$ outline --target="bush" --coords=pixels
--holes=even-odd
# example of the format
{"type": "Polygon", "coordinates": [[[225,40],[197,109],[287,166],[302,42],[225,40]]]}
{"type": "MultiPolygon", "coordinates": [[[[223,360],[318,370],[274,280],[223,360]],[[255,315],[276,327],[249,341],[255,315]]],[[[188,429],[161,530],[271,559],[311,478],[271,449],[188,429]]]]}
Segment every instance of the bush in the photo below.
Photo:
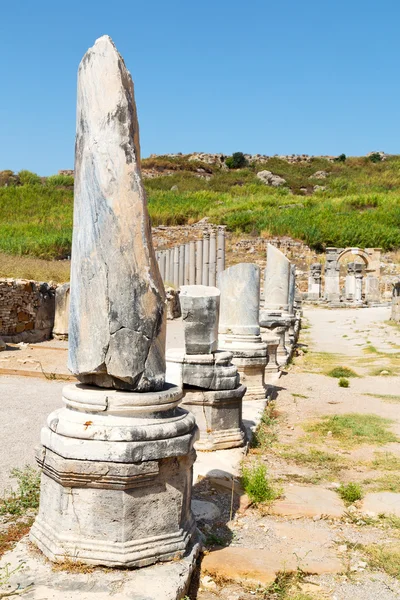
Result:
{"type": "Polygon", "coordinates": [[[74,177],[69,175],[55,175],[47,177],[46,182],[47,185],[68,187],[69,186],[73,186],[74,184],[74,177]]]}
{"type": "Polygon", "coordinates": [[[24,185],[28,185],[41,184],[42,180],[40,176],[35,173],[31,172],[27,170],[21,170],[18,174],[19,179],[21,184],[24,185]]]}
{"type": "Polygon", "coordinates": [[[350,384],[349,385],[349,380],[347,378],[341,377],[338,383],[339,387],[348,388],[350,384]]]}
{"type": "Polygon", "coordinates": [[[326,374],[328,375],[328,376],[336,378],[344,378],[355,377],[359,376],[351,369],[346,367],[342,367],[340,366],[334,368],[326,374]]]}
{"type": "Polygon", "coordinates": [[[18,176],[11,170],[2,170],[4,171],[0,171],[0,187],[3,187],[14,186],[18,184],[18,176]]]}
{"type": "Polygon", "coordinates": [[[333,160],[336,162],[345,162],[347,157],[346,156],[343,152],[342,154],[338,156],[333,160]]]}
{"type": "Polygon", "coordinates": [[[356,483],[350,483],[346,484],[343,484],[339,487],[338,492],[343,501],[347,503],[347,504],[351,504],[358,500],[362,500],[363,494],[362,489],[360,485],[356,483]]]}
{"type": "Polygon", "coordinates": [[[243,153],[241,152],[235,152],[229,157],[225,160],[225,164],[227,165],[229,169],[238,169],[243,168],[246,166],[247,162],[245,157],[243,153]]]}
{"type": "Polygon", "coordinates": [[[267,476],[267,470],[265,464],[256,464],[249,467],[244,467],[242,471],[242,475],[241,479],[243,488],[249,498],[255,505],[263,502],[271,502],[280,496],[279,492],[272,485],[267,476]]]}
{"type": "Polygon", "coordinates": [[[382,161],[382,157],[381,156],[378,152],[377,152],[370,154],[368,157],[369,161],[374,162],[372,163],[377,163],[382,161]]]}

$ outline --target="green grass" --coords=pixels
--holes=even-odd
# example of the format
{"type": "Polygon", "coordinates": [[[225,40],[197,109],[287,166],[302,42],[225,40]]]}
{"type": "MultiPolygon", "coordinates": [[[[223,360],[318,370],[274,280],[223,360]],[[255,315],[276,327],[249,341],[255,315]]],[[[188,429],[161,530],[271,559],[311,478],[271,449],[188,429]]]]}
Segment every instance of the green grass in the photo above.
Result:
{"type": "Polygon", "coordinates": [[[273,402],[270,402],[266,407],[263,413],[259,424],[254,434],[250,444],[253,451],[263,451],[269,448],[273,443],[277,441],[277,434],[276,430],[277,420],[275,413],[275,407],[273,402]]]}
{"type": "Polygon", "coordinates": [[[400,543],[392,543],[383,545],[371,544],[364,547],[364,551],[368,559],[369,566],[373,569],[381,570],[393,577],[400,579],[400,543]]]}
{"type": "Polygon", "coordinates": [[[397,436],[389,430],[389,426],[394,422],[372,414],[349,413],[347,414],[322,417],[318,422],[304,425],[305,430],[316,435],[323,437],[330,435],[332,439],[344,446],[350,447],[366,443],[368,444],[381,445],[391,442],[398,442],[397,436]]]}
{"type": "Polygon", "coordinates": [[[400,401],[400,395],[377,394],[370,393],[363,393],[362,395],[371,397],[383,400],[384,402],[391,403],[399,403],[400,401]]]}
{"type": "MultiPolygon", "coordinates": [[[[206,216],[214,223],[226,225],[232,232],[260,234],[287,235],[302,240],[316,250],[322,250],[327,246],[345,246],[378,247],[388,250],[400,247],[400,156],[391,157],[386,162],[374,163],[363,158],[347,159],[345,163],[332,163],[324,159],[315,159],[309,163],[290,164],[277,158],[272,158],[263,164],[251,165],[244,169],[226,171],[184,157],[159,157],[143,160],[143,167],[157,169],[161,176],[145,180],[150,214],[154,225],[174,225],[192,223],[206,216]],[[285,188],[269,188],[257,179],[256,172],[265,168],[287,180],[285,188]],[[305,187],[310,194],[313,186],[322,182],[311,177],[318,170],[327,170],[330,176],[322,184],[328,186],[325,192],[305,196],[299,189],[305,187]],[[209,180],[197,176],[197,168],[203,168],[210,176],[209,180]],[[170,176],[162,175],[163,168],[174,173],[170,176]],[[170,190],[172,186],[178,186],[178,191],[170,190]]],[[[15,185],[19,176],[11,177],[14,184],[0,188],[0,252],[19,255],[30,255],[43,258],[55,258],[69,256],[71,247],[73,195],[70,176],[55,176],[45,179],[26,172],[20,179],[25,185],[15,185]]]]}
{"type": "Polygon", "coordinates": [[[399,472],[393,473],[388,473],[381,477],[376,479],[368,479],[364,481],[364,485],[368,485],[369,490],[374,492],[387,491],[395,493],[400,493],[400,481],[399,472]]]}
{"type": "Polygon", "coordinates": [[[40,483],[40,472],[29,466],[27,466],[22,469],[13,469],[11,472],[11,477],[17,480],[18,486],[16,491],[8,491],[0,501],[0,515],[10,514],[13,515],[23,515],[28,509],[37,509],[39,505],[40,483]]]}
{"type": "Polygon", "coordinates": [[[248,496],[252,503],[256,504],[273,502],[280,495],[280,491],[275,488],[270,481],[267,474],[267,470],[265,464],[253,464],[242,469],[242,475],[241,480],[244,491],[248,496]]]}
{"type": "Polygon", "coordinates": [[[372,467],[380,470],[389,471],[400,471],[400,458],[392,453],[388,452],[375,452],[374,458],[371,464],[372,467]]]}
{"type": "Polygon", "coordinates": [[[334,368],[327,373],[328,376],[336,378],[342,378],[357,377],[358,375],[351,368],[339,366],[334,368]]]}
{"type": "Polygon", "coordinates": [[[338,382],[339,387],[346,388],[348,388],[350,385],[349,380],[346,378],[345,377],[341,377],[338,382]]]}
{"type": "Polygon", "coordinates": [[[361,486],[357,483],[351,482],[346,484],[342,484],[338,489],[338,493],[347,506],[353,503],[358,500],[361,500],[363,496],[363,492],[361,486]]]}

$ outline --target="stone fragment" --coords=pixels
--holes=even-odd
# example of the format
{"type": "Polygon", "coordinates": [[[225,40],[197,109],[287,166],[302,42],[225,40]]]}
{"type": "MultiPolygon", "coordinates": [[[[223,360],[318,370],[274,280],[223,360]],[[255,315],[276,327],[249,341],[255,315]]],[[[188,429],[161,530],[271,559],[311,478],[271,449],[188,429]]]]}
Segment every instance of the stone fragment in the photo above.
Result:
{"type": "Polygon", "coordinates": [[[264,170],[257,173],[257,178],[267,185],[269,185],[275,187],[279,187],[286,184],[286,180],[283,178],[267,170],[264,170]]]}
{"type": "Polygon", "coordinates": [[[211,521],[218,519],[221,515],[221,511],[215,503],[207,501],[197,500],[193,499],[191,503],[192,511],[196,520],[211,521]]]}
{"type": "Polygon", "coordinates": [[[0,351],[6,350],[6,344],[0,337],[0,351]]]}
{"type": "Polygon", "coordinates": [[[178,291],[171,287],[167,287],[166,290],[167,312],[167,320],[173,320],[181,317],[181,309],[180,304],[179,295],[178,291]]]}
{"type": "Polygon", "coordinates": [[[79,66],[75,171],[74,228],[71,269],[71,305],[69,329],[69,369],[83,382],[101,386],[140,391],[161,390],[164,383],[165,362],[164,358],[166,325],[165,295],[152,244],[146,197],[141,179],[139,133],[132,78],[109,36],[103,36],[87,51],[79,66]]]}
{"type": "Polygon", "coordinates": [[[362,502],[362,512],[373,512],[376,514],[394,515],[400,518],[400,493],[381,491],[383,492],[367,493],[362,502]]]}
{"type": "Polygon", "coordinates": [[[185,348],[187,354],[210,354],[216,351],[218,346],[218,329],[220,298],[220,291],[214,287],[201,285],[181,286],[180,299],[185,339],[185,348]]]}
{"type": "Polygon", "coordinates": [[[300,517],[313,517],[317,515],[322,515],[335,518],[341,517],[345,509],[344,504],[335,492],[315,486],[311,487],[293,485],[285,487],[284,492],[284,498],[276,500],[271,508],[271,513],[279,516],[300,517]]]}
{"type": "Polygon", "coordinates": [[[166,380],[180,387],[184,386],[188,386],[200,388],[207,390],[231,390],[237,387],[239,380],[237,369],[232,363],[232,353],[221,351],[211,354],[198,355],[186,354],[181,349],[171,349],[167,351],[167,361],[166,380]]]}
{"type": "Polygon", "coordinates": [[[53,336],[57,339],[67,339],[68,337],[69,318],[70,300],[70,283],[64,283],[56,288],[55,297],[55,314],[53,330],[53,336]]]}

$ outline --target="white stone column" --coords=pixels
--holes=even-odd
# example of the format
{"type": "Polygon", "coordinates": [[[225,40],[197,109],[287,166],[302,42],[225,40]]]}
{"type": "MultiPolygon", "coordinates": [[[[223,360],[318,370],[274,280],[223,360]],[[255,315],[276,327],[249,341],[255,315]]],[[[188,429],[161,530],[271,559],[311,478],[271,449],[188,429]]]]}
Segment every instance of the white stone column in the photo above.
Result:
{"type": "Polygon", "coordinates": [[[164,251],[165,255],[165,272],[164,283],[170,284],[171,283],[170,270],[170,253],[169,249],[164,251]]]}
{"type": "Polygon", "coordinates": [[[176,245],[173,249],[173,284],[176,290],[179,288],[179,257],[180,247],[176,245]]]}
{"type": "Polygon", "coordinates": [[[165,281],[166,263],[166,256],[165,251],[161,251],[160,254],[160,272],[163,282],[165,281]]]}
{"type": "Polygon", "coordinates": [[[365,298],[368,303],[380,303],[380,290],[379,279],[374,275],[368,272],[365,281],[365,298]]]}
{"type": "Polygon", "coordinates": [[[327,301],[330,302],[336,303],[340,301],[340,293],[339,268],[338,260],[339,252],[337,248],[330,247],[326,249],[325,278],[325,289],[324,296],[327,301]]]}
{"type": "Polygon", "coordinates": [[[185,277],[185,246],[186,245],[182,244],[179,247],[179,287],[183,286],[184,285],[185,277]]]}
{"type": "Polygon", "coordinates": [[[191,244],[187,243],[184,246],[184,285],[189,285],[190,273],[190,245],[191,244]]]}
{"type": "Polygon", "coordinates": [[[217,276],[225,270],[225,227],[219,225],[217,232],[217,276]]]}
{"type": "Polygon", "coordinates": [[[308,281],[308,287],[307,300],[318,300],[321,298],[322,264],[318,263],[311,264],[309,276],[308,281]]]}
{"type": "Polygon", "coordinates": [[[189,245],[189,284],[191,285],[195,285],[196,283],[196,243],[195,241],[191,241],[189,245]]]}
{"type": "Polygon", "coordinates": [[[266,397],[266,389],[264,381],[265,369],[267,362],[267,346],[262,341],[260,333],[259,316],[260,281],[260,269],[256,264],[242,263],[232,266],[218,275],[218,286],[221,292],[219,335],[219,349],[228,351],[233,353],[232,362],[237,366],[241,381],[247,388],[246,399],[258,400],[266,397]]]}
{"type": "Polygon", "coordinates": [[[216,260],[217,256],[216,251],[216,236],[215,231],[211,231],[210,235],[209,256],[209,286],[216,286],[216,260]]]}
{"type": "Polygon", "coordinates": [[[264,292],[264,310],[267,312],[273,312],[288,313],[289,295],[290,262],[284,254],[278,249],[269,243],[267,249],[267,265],[265,273],[264,292]]]}
{"type": "Polygon", "coordinates": [[[362,286],[363,278],[362,265],[359,263],[355,263],[355,293],[354,298],[355,302],[360,303],[362,303],[362,286]]]}
{"type": "Polygon", "coordinates": [[[209,286],[209,249],[210,235],[207,231],[203,235],[203,260],[202,281],[202,285],[209,286]]]}
{"type": "Polygon", "coordinates": [[[198,285],[202,285],[203,271],[203,240],[201,239],[196,241],[196,279],[195,283],[198,285]]]}

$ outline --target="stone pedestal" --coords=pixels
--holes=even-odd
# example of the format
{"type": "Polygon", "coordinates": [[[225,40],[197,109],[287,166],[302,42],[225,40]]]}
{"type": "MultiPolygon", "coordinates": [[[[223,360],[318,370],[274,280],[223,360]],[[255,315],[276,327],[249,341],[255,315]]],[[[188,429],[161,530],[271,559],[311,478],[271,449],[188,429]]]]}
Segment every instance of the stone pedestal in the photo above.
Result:
{"type": "Polygon", "coordinates": [[[192,467],[195,456],[193,445],[199,434],[193,416],[178,406],[183,393],[179,387],[168,385],[160,392],[139,393],[105,390],[80,384],[71,384],[63,389],[63,399],[67,406],[51,413],[41,435],[42,446],[36,457],[42,472],[40,510],[29,536],[52,561],[62,561],[69,557],[85,563],[112,566],[138,567],[182,556],[195,531],[195,523],[190,510],[190,490],[192,483],[192,467]]]}
{"type": "Polygon", "coordinates": [[[245,386],[240,385],[232,390],[215,390],[211,391],[201,390],[195,388],[185,387],[182,405],[194,415],[200,431],[200,439],[195,443],[196,450],[207,451],[219,450],[239,447],[244,444],[245,436],[242,426],[242,400],[246,390],[245,386]]]}
{"type": "Polygon", "coordinates": [[[262,331],[267,332],[269,336],[273,335],[279,339],[279,344],[277,350],[277,360],[279,365],[283,366],[287,364],[290,355],[286,347],[285,336],[286,338],[286,333],[289,329],[291,322],[291,318],[287,315],[283,315],[279,312],[274,314],[266,311],[260,311],[260,323],[262,331]]]}
{"type": "Polygon", "coordinates": [[[278,337],[271,337],[271,334],[269,330],[265,330],[262,334],[262,338],[264,342],[267,346],[268,360],[265,370],[265,377],[267,384],[269,377],[278,375],[280,370],[277,355],[278,346],[280,341],[278,337]]]}
{"type": "Polygon", "coordinates": [[[166,354],[166,380],[171,383],[180,387],[187,386],[202,388],[208,390],[228,390],[235,389],[239,383],[239,378],[236,367],[232,363],[232,355],[230,352],[218,351],[212,354],[200,354],[196,355],[188,354],[182,349],[169,349],[166,354]]]}
{"type": "Polygon", "coordinates": [[[336,303],[340,301],[340,285],[339,272],[340,268],[338,261],[339,252],[337,248],[327,248],[326,251],[325,278],[325,285],[324,298],[329,302],[336,303]]]}
{"type": "Polygon", "coordinates": [[[54,324],[52,334],[55,339],[64,340],[68,339],[69,316],[70,304],[70,283],[64,283],[56,288],[55,295],[55,309],[54,324]]]}
{"type": "Polygon", "coordinates": [[[367,273],[365,280],[365,300],[369,303],[380,303],[380,291],[379,278],[371,274],[367,273]]]}
{"type": "Polygon", "coordinates": [[[319,263],[312,263],[310,269],[308,280],[308,288],[307,299],[313,301],[318,301],[321,297],[321,283],[322,277],[321,279],[322,265],[319,263]]]}

